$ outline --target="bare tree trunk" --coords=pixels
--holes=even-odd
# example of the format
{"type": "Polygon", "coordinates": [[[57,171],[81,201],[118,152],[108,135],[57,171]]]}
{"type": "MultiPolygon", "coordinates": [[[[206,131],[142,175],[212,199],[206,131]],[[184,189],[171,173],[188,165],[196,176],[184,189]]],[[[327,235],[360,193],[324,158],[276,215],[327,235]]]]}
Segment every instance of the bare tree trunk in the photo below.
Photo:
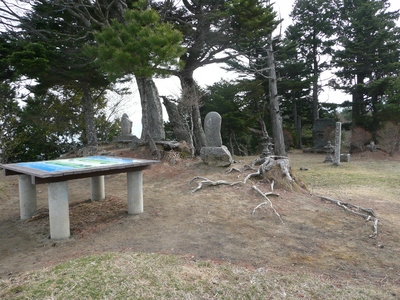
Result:
{"type": "Polygon", "coordinates": [[[319,114],[318,109],[319,111],[318,90],[318,89],[319,67],[317,55],[317,45],[313,45],[313,75],[314,77],[312,87],[312,106],[313,120],[313,124],[314,126],[316,120],[319,119],[319,114]]]}
{"type": "Polygon", "coordinates": [[[142,115],[142,121],[141,119],[142,126],[141,139],[142,141],[146,141],[149,132],[148,127],[149,127],[148,120],[147,112],[148,108],[146,92],[146,78],[141,77],[143,78],[136,78],[138,88],[140,96],[141,101],[142,115]]]}
{"type": "Polygon", "coordinates": [[[230,152],[232,155],[232,156],[236,155],[234,153],[233,141],[233,137],[234,133],[235,132],[231,131],[229,137],[229,144],[230,152]]]}
{"type": "Polygon", "coordinates": [[[206,140],[205,133],[203,128],[202,123],[199,104],[198,103],[193,105],[192,109],[193,127],[193,131],[194,145],[196,150],[196,154],[200,153],[201,148],[206,146],[206,140]]]}
{"type": "Polygon", "coordinates": [[[97,144],[97,134],[95,124],[95,117],[92,96],[89,85],[85,85],[83,88],[83,95],[82,100],[83,108],[83,112],[85,124],[86,136],[86,144],[89,146],[96,146],[97,144]]]}
{"type": "Polygon", "coordinates": [[[273,50],[272,39],[272,34],[269,34],[268,39],[268,47],[267,51],[269,72],[270,103],[270,110],[272,126],[273,136],[274,149],[275,155],[281,156],[285,156],[286,152],[283,134],[283,125],[279,102],[280,98],[278,94],[277,85],[274,56],[273,50]]]}
{"type": "Polygon", "coordinates": [[[183,121],[183,117],[179,111],[178,106],[173,103],[167,97],[163,96],[162,95],[164,105],[168,114],[169,120],[173,129],[174,134],[176,139],[180,142],[182,141],[186,141],[189,146],[193,148],[193,143],[192,138],[190,134],[190,131],[187,124],[183,121]]]}
{"type": "Polygon", "coordinates": [[[297,149],[301,149],[302,147],[302,133],[301,118],[298,114],[297,105],[297,101],[294,97],[293,102],[293,107],[294,123],[297,140],[296,141],[296,147],[297,149]]]}
{"type": "Polygon", "coordinates": [[[148,134],[152,139],[157,141],[165,139],[165,133],[163,125],[162,106],[159,97],[157,88],[152,78],[138,78],[137,83],[141,100],[142,112],[142,130],[141,139],[146,140],[148,134]]]}
{"type": "Polygon", "coordinates": [[[195,149],[195,153],[199,154],[202,147],[206,147],[206,140],[205,133],[203,128],[202,123],[200,112],[201,100],[201,94],[196,88],[192,72],[187,72],[180,75],[185,77],[180,77],[182,88],[182,103],[187,110],[187,112],[191,120],[192,134],[195,149]]]}

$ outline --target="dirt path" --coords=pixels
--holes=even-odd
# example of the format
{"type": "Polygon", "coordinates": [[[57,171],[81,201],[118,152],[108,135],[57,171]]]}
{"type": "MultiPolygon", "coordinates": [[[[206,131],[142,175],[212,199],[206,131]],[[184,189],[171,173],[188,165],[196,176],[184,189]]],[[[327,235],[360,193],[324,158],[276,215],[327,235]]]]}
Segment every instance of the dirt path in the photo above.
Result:
{"type": "MultiPolygon", "coordinates": [[[[188,182],[195,176],[203,176],[213,180],[238,181],[237,174],[225,174],[225,170],[207,167],[198,161],[183,161],[174,166],[164,163],[155,166],[144,173],[144,213],[136,216],[127,216],[126,200],[126,180],[123,174],[106,177],[106,200],[94,203],[88,201],[90,191],[89,179],[69,181],[70,215],[72,237],[64,241],[53,241],[48,238],[49,233],[47,207],[47,186],[38,186],[38,204],[40,217],[30,222],[19,220],[19,207],[17,177],[0,177],[6,183],[6,196],[0,200],[0,277],[5,278],[14,274],[50,266],[62,261],[92,253],[112,251],[155,252],[189,256],[195,259],[207,259],[232,262],[245,265],[319,274],[323,276],[353,280],[368,281],[379,286],[388,282],[400,284],[400,229],[399,223],[393,220],[382,220],[378,239],[369,239],[372,229],[370,224],[335,207],[306,192],[302,193],[279,191],[280,197],[271,199],[283,220],[283,225],[267,205],[252,213],[253,208],[263,201],[251,188],[251,183],[246,185],[210,187],[191,193],[195,184],[189,187],[188,182]]],[[[400,213],[400,204],[375,203],[380,214],[400,213]]],[[[269,191],[266,183],[253,181],[264,191],[269,191]]]]}

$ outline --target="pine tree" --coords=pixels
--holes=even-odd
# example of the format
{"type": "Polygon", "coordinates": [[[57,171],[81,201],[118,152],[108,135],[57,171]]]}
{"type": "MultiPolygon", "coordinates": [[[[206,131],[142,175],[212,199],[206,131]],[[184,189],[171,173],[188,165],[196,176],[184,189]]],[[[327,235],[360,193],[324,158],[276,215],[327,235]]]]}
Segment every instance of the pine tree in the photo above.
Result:
{"type": "Polygon", "coordinates": [[[318,98],[322,88],[320,82],[321,73],[329,68],[330,53],[334,44],[335,37],[333,24],[337,17],[337,12],[334,5],[334,0],[296,0],[294,4],[291,16],[293,20],[293,24],[288,27],[287,32],[291,40],[296,41],[299,54],[311,68],[309,70],[310,73],[308,77],[312,76],[312,108],[313,122],[320,117],[318,115],[319,102],[318,98]]]}
{"type": "Polygon", "coordinates": [[[388,80],[398,75],[400,69],[399,62],[399,54],[400,32],[396,24],[399,17],[399,11],[389,11],[389,2],[385,0],[342,0],[340,4],[340,22],[338,22],[338,45],[333,57],[333,64],[339,70],[335,73],[338,78],[336,87],[352,95],[352,127],[362,126],[371,131],[376,131],[378,126],[377,108],[379,103],[385,100],[387,93],[388,80]],[[372,119],[367,115],[372,111],[372,119]]]}

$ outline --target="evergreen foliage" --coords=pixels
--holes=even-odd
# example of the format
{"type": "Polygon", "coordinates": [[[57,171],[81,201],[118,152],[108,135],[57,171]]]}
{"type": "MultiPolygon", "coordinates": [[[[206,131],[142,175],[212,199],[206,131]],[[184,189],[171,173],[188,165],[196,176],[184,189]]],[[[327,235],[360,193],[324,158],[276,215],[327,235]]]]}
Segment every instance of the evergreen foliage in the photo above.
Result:
{"type": "Polygon", "coordinates": [[[87,52],[96,58],[96,62],[100,68],[107,72],[108,77],[112,80],[128,75],[134,74],[139,78],[147,78],[156,74],[163,75],[170,73],[171,69],[176,71],[179,67],[177,58],[185,51],[180,45],[182,38],[181,33],[173,28],[170,24],[161,22],[158,13],[154,10],[145,8],[144,1],[140,1],[134,9],[126,10],[124,14],[124,22],[122,23],[117,20],[112,20],[110,25],[103,28],[95,33],[96,45],[87,48],[87,52]]]}
{"type": "Polygon", "coordinates": [[[374,133],[379,127],[378,105],[386,100],[388,84],[392,78],[397,77],[400,70],[399,57],[400,30],[396,23],[399,18],[399,11],[389,12],[389,4],[387,0],[380,1],[372,0],[357,0],[353,1],[342,0],[340,8],[340,21],[337,25],[338,38],[337,49],[333,54],[333,65],[339,70],[335,73],[337,77],[336,87],[352,95],[352,116],[353,126],[359,125],[374,133]]]}
{"type": "MultiPolygon", "coordinates": [[[[214,109],[223,117],[222,138],[235,154],[252,154],[258,152],[259,136],[249,129],[260,129],[260,119],[267,125],[267,130],[271,131],[269,71],[267,60],[267,44],[273,41],[279,95],[282,95],[279,109],[283,117],[285,129],[293,133],[296,139],[295,146],[301,148],[303,131],[309,131],[315,118],[335,117],[337,106],[324,103],[322,109],[319,96],[325,85],[321,80],[321,73],[330,69],[335,71],[331,86],[353,96],[352,101],[346,104],[345,113],[352,112],[352,126],[372,133],[372,137],[389,122],[400,124],[400,47],[399,11],[390,11],[389,0],[295,0],[291,15],[293,22],[282,36],[272,39],[272,33],[280,23],[270,2],[255,0],[230,0],[196,1],[192,0],[126,1],[88,1],[83,7],[79,1],[50,0],[33,1],[31,9],[17,18],[14,27],[5,27],[0,34],[0,112],[1,158],[3,162],[54,158],[77,145],[106,142],[118,133],[118,120],[109,121],[105,113],[105,91],[117,81],[133,75],[139,78],[148,78],[154,75],[166,76],[172,74],[179,76],[182,86],[181,107],[194,137],[196,146],[201,146],[201,116],[214,109]],[[231,83],[223,81],[207,88],[204,95],[194,81],[193,73],[197,68],[213,63],[228,63],[230,69],[244,75],[246,79],[231,83]],[[17,91],[21,86],[29,89],[30,97],[17,101],[17,91]],[[93,142],[93,132],[98,134],[93,142]]],[[[9,14],[0,22],[6,22],[9,14]]]]}

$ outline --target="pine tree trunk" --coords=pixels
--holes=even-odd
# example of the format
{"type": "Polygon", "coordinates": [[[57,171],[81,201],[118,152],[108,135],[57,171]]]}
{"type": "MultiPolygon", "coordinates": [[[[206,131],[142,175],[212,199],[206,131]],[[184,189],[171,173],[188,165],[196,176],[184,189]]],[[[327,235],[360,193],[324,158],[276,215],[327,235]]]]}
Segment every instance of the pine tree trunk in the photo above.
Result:
{"type": "Polygon", "coordinates": [[[353,104],[352,109],[352,125],[353,129],[357,127],[361,122],[361,117],[363,116],[364,100],[363,96],[364,96],[363,92],[360,87],[363,83],[363,79],[358,78],[357,81],[358,86],[355,88],[352,94],[352,100],[353,104]]]}
{"type": "Polygon", "coordinates": [[[83,89],[83,98],[82,96],[83,112],[85,125],[86,135],[86,145],[89,146],[96,146],[97,144],[97,134],[95,124],[95,116],[94,112],[93,101],[91,93],[90,88],[89,86],[84,86],[83,89]]]}
{"type": "Polygon", "coordinates": [[[294,146],[298,149],[301,149],[302,147],[302,135],[301,118],[298,113],[297,104],[297,102],[295,98],[294,98],[292,102],[293,102],[293,107],[294,123],[296,135],[297,140],[296,141],[296,146],[294,146]]]}
{"type": "Polygon", "coordinates": [[[148,134],[152,139],[157,141],[165,139],[165,133],[163,125],[162,106],[159,97],[157,88],[152,78],[138,78],[137,83],[141,100],[142,112],[142,130],[141,139],[146,140],[148,134]]]}
{"type": "Polygon", "coordinates": [[[282,156],[286,156],[286,152],[283,133],[283,125],[279,102],[280,98],[278,94],[277,85],[274,56],[273,50],[272,39],[272,34],[269,34],[268,39],[268,48],[267,53],[268,57],[269,77],[270,101],[270,110],[272,126],[273,135],[274,151],[275,155],[282,156]]]}
{"type": "Polygon", "coordinates": [[[173,103],[166,97],[162,97],[163,99],[163,103],[166,109],[171,126],[172,126],[175,137],[179,142],[184,141],[191,147],[193,147],[193,143],[188,126],[183,121],[183,119],[178,109],[178,106],[173,103]]]}
{"type": "Polygon", "coordinates": [[[148,110],[147,100],[146,91],[146,78],[141,77],[143,78],[136,78],[138,88],[140,96],[142,112],[142,119],[141,121],[142,125],[141,140],[145,142],[149,131],[148,128],[149,127],[148,122],[147,110],[148,110]]]}
{"type": "Polygon", "coordinates": [[[314,77],[312,85],[312,106],[313,120],[313,124],[315,124],[315,120],[319,119],[319,113],[318,88],[319,68],[317,53],[317,45],[314,45],[313,50],[313,77],[314,77]]]}
{"type": "Polygon", "coordinates": [[[206,140],[205,133],[203,128],[202,123],[200,112],[200,108],[198,103],[197,103],[192,106],[193,127],[193,133],[194,145],[196,152],[196,154],[200,154],[200,151],[202,147],[206,147],[206,140]]]}
{"type": "Polygon", "coordinates": [[[186,108],[192,123],[191,126],[192,135],[195,149],[195,154],[200,154],[201,148],[206,146],[206,139],[204,129],[203,129],[200,111],[201,100],[201,96],[197,90],[195,84],[192,72],[181,72],[180,77],[182,88],[182,92],[183,104],[186,108]]]}

